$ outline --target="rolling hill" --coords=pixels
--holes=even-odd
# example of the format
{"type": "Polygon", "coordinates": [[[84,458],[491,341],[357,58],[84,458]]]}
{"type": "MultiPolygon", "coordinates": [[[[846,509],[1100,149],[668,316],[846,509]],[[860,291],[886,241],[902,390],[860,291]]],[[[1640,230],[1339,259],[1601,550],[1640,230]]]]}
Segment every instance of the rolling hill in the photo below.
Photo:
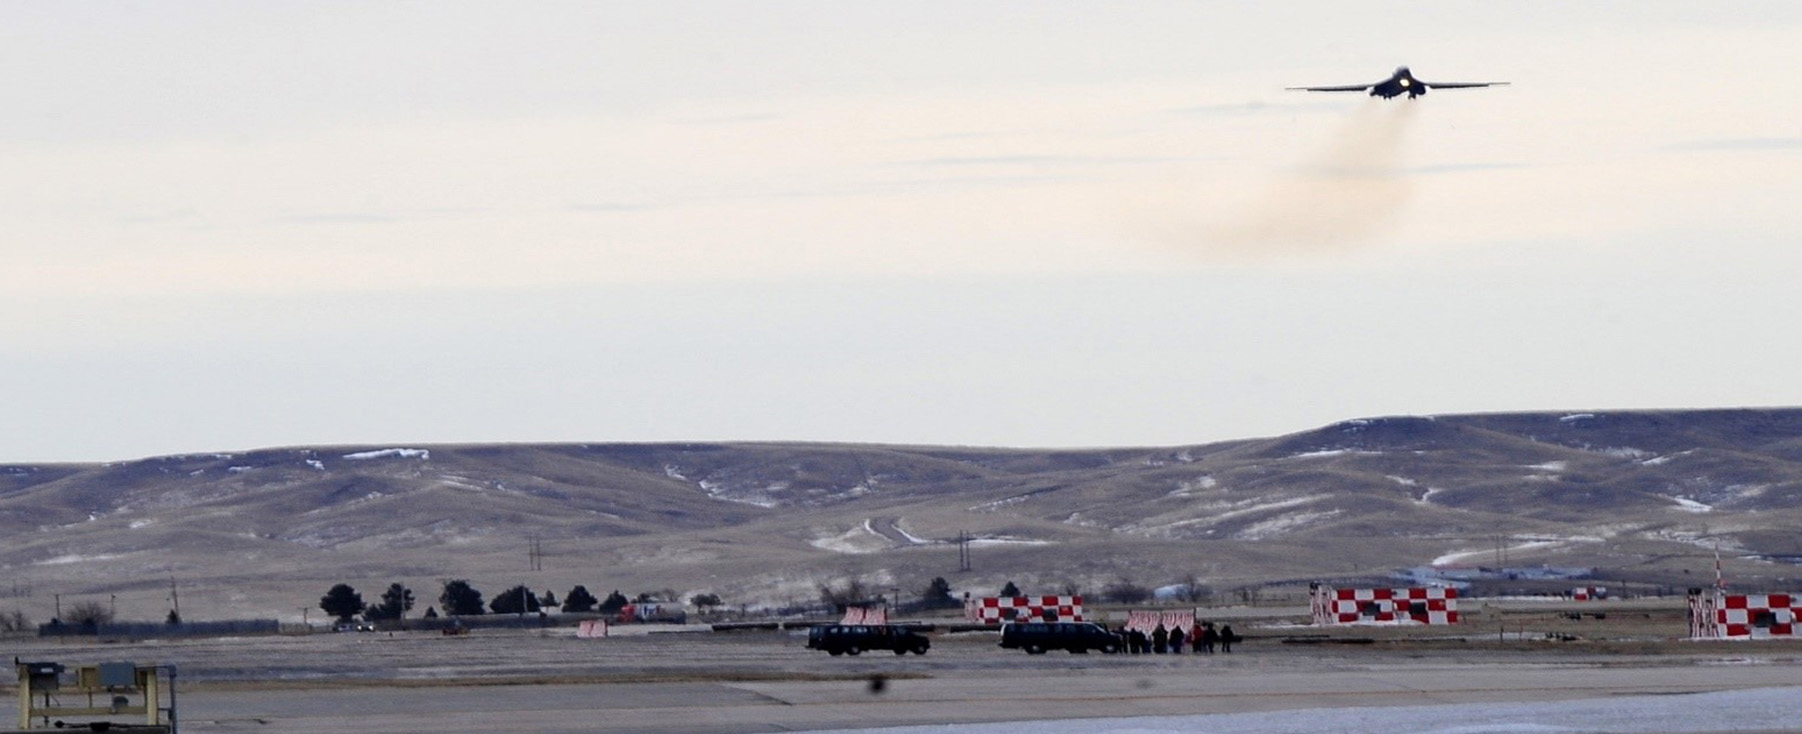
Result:
{"type": "Polygon", "coordinates": [[[188,619],[267,616],[298,619],[333,582],[350,582],[371,599],[391,581],[407,583],[429,605],[442,579],[465,578],[491,595],[518,582],[561,595],[577,583],[595,590],[716,592],[730,603],[779,604],[813,599],[819,586],[854,578],[907,595],[943,575],[957,588],[986,594],[1011,579],[1030,592],[1088,589],[1123,580],[1154,587],[1192,577],[1219,590],[1317,578],[1382,578],[1396,569],[1440,565],[1593,567],[1604,580],[1678,586],[1711,583],[1717,544],[1737,583],[1788,588],[1802,541],[1802,409],[1533,413],[1359,419],[1285,436],[1182,447],[1043,450],[782,443],[337,446],[171,456],[102,465],[0,465],[0,572],[0,610],[20,607],[40,622],[54,615],[54,598],[116,600],[122,617],[161,618],[176,584],[188,619]],[[958,573],[958,535],[970,536],[974,570],[958,573]]]}

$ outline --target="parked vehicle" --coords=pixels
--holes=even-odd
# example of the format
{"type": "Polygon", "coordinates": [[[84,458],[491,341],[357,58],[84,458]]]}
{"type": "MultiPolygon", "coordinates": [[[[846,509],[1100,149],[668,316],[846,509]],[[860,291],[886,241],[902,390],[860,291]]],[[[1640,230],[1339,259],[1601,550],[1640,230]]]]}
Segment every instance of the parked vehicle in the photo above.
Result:
{"type": "Polygon", "coordinates": [[[1091,650],[1099,650],[1105,653],[1114,653],[1122,650],[1123,642],[1120,636],[1095,623],[1081,622],[1025,622],[1003,624],[1000,646],[1005,649],[1021,649],[1030,654],[1041,654],[1052,649],[1062,649],[1074,653],[1085,653],[1091,650]]]}
{"type": "Polygon", "coordinates": [[[822,625],[810,628],[807,648],[825,651],[834,656],[845,655],[857,655],[866,650],[889,650],[900,656],[912,651],[915,655],[924,655],[930,647],[930,639],[901,625],[822,625]]]}

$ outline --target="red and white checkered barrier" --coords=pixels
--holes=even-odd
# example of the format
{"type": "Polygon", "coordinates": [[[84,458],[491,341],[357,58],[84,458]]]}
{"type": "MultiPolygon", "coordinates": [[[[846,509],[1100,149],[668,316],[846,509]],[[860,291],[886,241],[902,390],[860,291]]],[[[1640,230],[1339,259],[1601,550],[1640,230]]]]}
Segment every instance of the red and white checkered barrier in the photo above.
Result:
{"type": "Polygon", "coordinates": [[[1005,621],[1083,622],[1082,596],[1050,596],[986,597],[967,599],[965,606],[965,616],[968,621],[997,626],[1005,621]]]}
{"type": "Polygon", "coordinates": [[[1798,617],[1802,615],[1802,595],[1784,594],[1725,594],[1717,592],[1691,593],[1691,637],[1707,639],[1802,639],[1802,625],[1797,624],[1798,617]]]}
{"type": "Polygon", "coordinates": [[[1161,624],[1167,632],[1181,629],[1186,632],[1195,628],[1196,624],[1194,608],[1183,610],[1134,610],[1129,612],[1126,629],[1141,631],[1149,635],[1161,624]]]}
{"type": "Polygon", "coordinates": [[[888,615],[886,607],[876,606],[847,606],[840,624],[849,625],[888,625],[888,615]]]}
{"type": "Polygon", "coordinates": [[[1361,589],[1336,589],[1317,585],[1313,591],[1312,617],[1315,625],[1401,624],[1449,625],[1458,623],[1457,590],[1453,588],[1432,587],[1361,589]]]}

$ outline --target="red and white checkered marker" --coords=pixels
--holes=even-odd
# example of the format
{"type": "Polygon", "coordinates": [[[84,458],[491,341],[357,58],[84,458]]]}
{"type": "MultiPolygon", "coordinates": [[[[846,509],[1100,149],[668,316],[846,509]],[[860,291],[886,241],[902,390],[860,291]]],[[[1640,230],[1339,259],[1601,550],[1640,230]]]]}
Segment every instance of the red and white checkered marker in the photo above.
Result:
{"type": "Polygon", "coordinates": [[[1453,588],[1431,587],[1355,589],[1336,589],[1320,586],[1314,589],[1312,609],[1313,623],[1319,625],[1398,624],[1448,625],[1458,623],[1457,590],[1453,588]]]}
{"type": "Polygon", "coordinates": [[[965,616],[968,621],[991,625],[1012,621],[1083,622],[1083,604],[1081,595],[1046,596],[992,597],[973,598],[966,601],[965,616]]]}

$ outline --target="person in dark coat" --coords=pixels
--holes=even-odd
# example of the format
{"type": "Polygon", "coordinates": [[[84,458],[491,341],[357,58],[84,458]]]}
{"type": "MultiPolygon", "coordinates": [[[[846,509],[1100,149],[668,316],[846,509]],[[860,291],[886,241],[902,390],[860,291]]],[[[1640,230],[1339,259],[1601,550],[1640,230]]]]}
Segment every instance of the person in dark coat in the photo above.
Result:
{"type": "Polygon", "coordinates": [[[1169,635],[1168,631],[1160,621],[1157,627],[1153,630],[1151,638],[1153,653],[1162,654],[1166,652],[1169,635]]]}
{"type": "Polygon", "coordinates": [[[1224,625],[1220,631],[1220,639],[1221,649],[1223,653],[1230,653],[1233,642],[1237,641],[1237,636],[1230,625],[1224,625]]]}
{"type": "Polygon", "coordinates": [[[1187,638],[1187,634],[1181,626],[1177,626],[1172,629],[1169,639],[1169,649],[1172,654],[1181,654],[1185,646],[1185,642],[1187,638]]]}
{"type": "Polygon", "coordinates": [[[1206,654],[1213,654],[1215,645],[1219,640],[1219,634],[1216,630],[1211,622],[1205,622],[1202,626],[1202,631],[1200,641],[1201,651],[1206,654]]]}
{"type": "Polygon", "coordinates": [[[1133,628],[1129,634],[1129,644],[1131,653],[1136,654],[1142,654],[1147,652],[1148,642],[1145,632],[1141,629],[1133,628]]]}

